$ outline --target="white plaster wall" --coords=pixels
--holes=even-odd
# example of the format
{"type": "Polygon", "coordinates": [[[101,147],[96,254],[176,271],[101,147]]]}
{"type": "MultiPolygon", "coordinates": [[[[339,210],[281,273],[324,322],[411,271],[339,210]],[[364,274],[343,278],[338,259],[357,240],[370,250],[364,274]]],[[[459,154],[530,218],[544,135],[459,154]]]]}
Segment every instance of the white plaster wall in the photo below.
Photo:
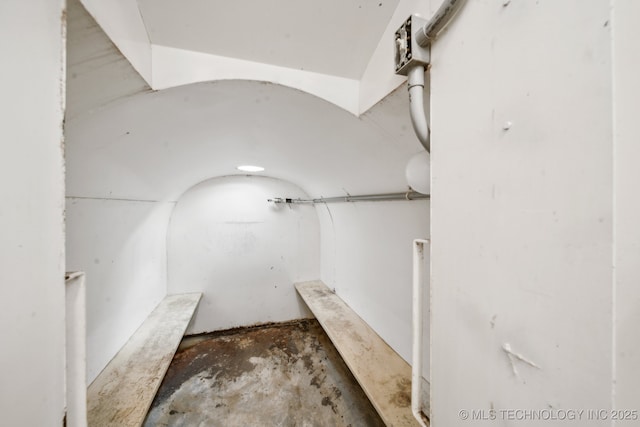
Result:
{"type": "Polygon", "coordinates": [[[93,145],[105,132],[104,128],[113,128],[114,122],[96,124],[91,118],[100,117],[102,109],[119,100],[149,90],[145,83],[77,0],[68,0],[68,47],[67,94],[69,108],[66,112],[67,210],[67,269],[86,271],[87,319],[87,379],[91,383],[166,293],[166,230],[173,205],[170,201],[156,202],[150,194],[128,194],[120,190],[134,186],[136,173],[124,174],[122,167],[131,152],[121,156],[110,156],[105,150],[112,140],[93,145]],[[114,171],[107,190],[101,193],[107,174],[94,174],[86,165],[94,156],[103,170],[114,171]]]}
{"type": "Polygon", "coordinates": [[[296,293],[292,283],[319,278],[319,225],[315,209],[310,205],[274,206],[266,200],[275,197],[308,198],[307,194],[298,187],[285,181],[259,176],[231,176],[208,180],[190,189],[179,200],[172,215],[168,235],[169,293],[203,292],[203,297],[188,333],[197,333],[267,322],[288,320],[309,316],[307,309],[296,293]]]}
{"type": "Polygon", "coordinates": [[[0,161],[0,192],[2,199],[0,210],[0,333],[2,340],[0,359],[2,378],[0,385],[0,410],[3,426],[61,426],[64,413],[65,350],[64,227],[63,213],[64,197],[62,122],[64,106],[64,2],[39,0],[27,2],[11,0],[0,3],[0,53],[3,59],[0,74],[0,111],[2,134],[0,161]]]}
{"type": "Polygon", "coordinates": [[[87,376],[90,384],[166,294],[166,232],[173,203],[100,199],[67,198],[67,269],[86,271],[87,325],[87,376]]]}
{"type": "Polygon", "coordinates": [[[640,173],[637,162],[640,157],[640,128],[638,124],[640,85],[638,78],[640,74],[640,52],[637,41],[640,35],[637,23],[640,16],[640,2],[629,0],[615,0],[613,4],[613,18],[612,23],[613,39],[614,123],[614,261],[615,269],[614,284],[616,288],[614,355],[615,359],[614,384],[614,404],[617,409],[628,410],[638,409],[640,376],[640,344],[637,331],[640,320],[640,251],[640,203],[637,196],[640,173]]]}
{"type": "MultiPolygon", "coordinates": [[[[612,151],[610,10],[608,1],[522,1],[468,1],[446,34],[433,45],[431,74],[432,168],[431,230],[432,234],[432,418],[434,427],[474,425],[478,422],[460,420],[460,409],[607,409],[611,407],[612,341],[612,151]],[[503,347],[507,342],[513,350],[539,365],[538,369],[516,360],[517,375],[503,347]]],[[[584,425],[551,420],[543,425],[584,425]]],[[[504,425],[532,425],[514,421],[502,421],[504,425]]],[[[609,419],[588,425],[611,425],[609,419]]]]}
{"type": "Polygon", "coordinates": [[[397,202],[376,202],[336,203],[317,206],[321,227],[321,279],[331,288],[353,309],[396,351],[407,361],[411,362],[412,288],[412,243],[415,238],[429,238],[429,201],[401,201],[397,202]]]}

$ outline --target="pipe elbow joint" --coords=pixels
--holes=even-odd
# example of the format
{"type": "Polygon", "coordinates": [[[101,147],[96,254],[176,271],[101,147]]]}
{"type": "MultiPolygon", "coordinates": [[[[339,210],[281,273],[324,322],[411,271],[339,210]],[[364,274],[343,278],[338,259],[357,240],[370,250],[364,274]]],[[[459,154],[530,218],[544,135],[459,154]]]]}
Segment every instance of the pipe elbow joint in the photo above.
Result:
{"type": "Polygon", "coordinates": [[[410,69],[408,73],[408,87],[410,102],[410,116],[415,133],[421,143],[426,150],[430,153],[430,131],[427,120],[424,105],[424,76],[425,70],[424,66],[415,66],[410,69]]]}

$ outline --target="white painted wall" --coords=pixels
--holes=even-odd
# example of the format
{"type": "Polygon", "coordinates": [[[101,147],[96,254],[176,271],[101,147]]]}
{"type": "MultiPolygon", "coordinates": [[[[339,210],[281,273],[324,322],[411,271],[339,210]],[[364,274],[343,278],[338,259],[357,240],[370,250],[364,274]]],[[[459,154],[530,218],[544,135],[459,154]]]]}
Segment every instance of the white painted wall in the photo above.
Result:
{"type": "Polygon", "coordinates": [[[63,208],[64,186],[62,124],[64,105],[64,2],[39,0],[29,2],[10,0],[0,4],[0,53],[3,59],[0,74],[0,111],[2,134],[0,162],[0,237],[0,335],[3,341],[0,362],[2,377],[0,384],[0,410],[3,426],[60,426],[64,415],[65,349],[64,229],[63,208]]]}
{"type": "MultiPolygon", "coordinates": [[[[122,165],[128,156],[110,156],[105,148],[112,140],[101,141],[98,145],[93,145],[105,131],[89,119],[95,116],[100,117],[101,110],[121,99],[149,90],[144,81],[122,55],[87,12],[78,0],[68,0],[68,52],[67,91],[69,108],[66,113],[67,207],[67,269],[86,271],[87,319],[87,379],[91,383],[166,293],[166,230],[173,205],[170,201],[155,202],[152,194],[127,194],[111,182],[121,184],[125,189],[134,186],[135,174],[129,175],[122,172],[122,165]],[[94,157],[103,170],[113,171],[114,179],[106,183],[108,191],[99,191],[105,184],[107,174],[88,174],[86,166],[94,157]]],[[[108,128],[114,123],[102,124],[108,128]]]]}
{"type": "Polygon", "coordinates": [[[82,198],[67,198],[67,269],[86,271],[87,325],[87,376],[90,384],[111,359],[166,294],[166,232],[173,203],[82,198]]]}
{"type": "MultiPolygon", "coordinates": [[[[431,74],[432,162],[431,230],[432,234],[432,418],[434,427],[474,425],[478,422],[460,420],[460,409],[610,409],[612,400],[612,203],[613,191],[611,36],[610,1],[524,1],[469,1],[445,35],[433,45],[431,74]],[[515,360],[516,375],[503,346],[508,343],[514,351],[536,363],[540,370],[515,360]]],[[[502,421],[503,425],[531,425],[524,422],[502,421]]],[[[544,426],[567,425],[560,421],[548,421],[544,426]]],[[[588,425],[612,425],[608,419],[588,425]]]]}
{"type": "Polygon", "coordinates": [[[331,288],[353,309],[395,350],[407,361],[411,361],[412,253],[412,243],[415,238],[429,238],[429,201],[336,203],[317,206],[321,227],[321,279],[331,288]]]}
{"type": "Polygon", "coordinates": [[[267,322],[287,320],[310,316],[308,311],[296,293],[293,284],[297,282],[317,279],[319,275],[319,227],[317,215],[312,205],[299,205],[285,206],[268,203],[267,199],[275,197],[308,198],[306,193],[291,183],[260,176],[231,176],[208,180],[190,189],[179,200],[172,215],[168,233],[169,293],[203,292],[203,297],[188,333],[197,333],[267,322]]]}
{"type": "Polygon", "coordinates": [[[640,204],[638,200],[638,184],[640,180],[640,169],[637,164],[637,160],[640,156],[640,129],[637,118],[639,109],[638,101],[640,97],[640,53],[637,42],[640,32],[637,23],[640,16],[640,3],[632,0],[615,0],[613,4],[613,18],[612,23],[613,45],[614,155],[614,271],[615,300],[614,361],[614,404],[617,409],[637,409],[640,378],[640,346],[637,329],[640,324],[640,271],[639,265],[640,255],[640,227],[637,222],[640,217],[640,204]]]}

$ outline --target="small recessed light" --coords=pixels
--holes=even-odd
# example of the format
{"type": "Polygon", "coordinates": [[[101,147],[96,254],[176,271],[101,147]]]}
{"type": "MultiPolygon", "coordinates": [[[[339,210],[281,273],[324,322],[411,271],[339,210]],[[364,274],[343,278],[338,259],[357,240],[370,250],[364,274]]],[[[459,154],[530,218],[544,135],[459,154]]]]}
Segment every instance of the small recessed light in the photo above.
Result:
{"type": "Polygon", "coordinates": [[[237,169],[244,172],[260,172],[264,171],[264,167],[259,166],[247,165],[240,165],[242,166],[238,166],[237,169]]]}

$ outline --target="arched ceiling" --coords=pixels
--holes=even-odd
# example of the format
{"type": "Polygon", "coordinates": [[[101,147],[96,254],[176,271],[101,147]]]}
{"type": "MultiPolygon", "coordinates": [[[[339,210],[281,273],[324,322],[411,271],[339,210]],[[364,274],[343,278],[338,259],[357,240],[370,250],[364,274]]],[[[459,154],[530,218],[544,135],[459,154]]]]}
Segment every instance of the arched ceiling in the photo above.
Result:
{"type": "Polygon", "coordinates": [[[239,0],[227,1],[193,0],[137,0],[139,11],[152,44],[240,59],[358,80],[365,71],[367,64],[395,10],[399,0],[366,0],[354,1],[334,0],[313,1],[309,0],[239,0]]]}
{"type": "Polygon", "coordinates": [[[297,184],[313,197],[403,191],[407,189],[404,173],[408,159],[422,148],[413,133],[408,112],[408,95],[405,87],[400,87],[359,118],[321,98],[281,85],[242,80],[231,80],[197,83],[156,91],[150,90],[89,15],[76,0],[69,0],[66,136],[67,195],[73,197],[115,198],[143,200],[175,200],[190,187],[212,177],[241,174],[235,167],[241,164],[256,164],[266,167],[264,175],[286,180],[297,184]]]}
{"type": "Polygon", "coordinates": [[[283,86],[247,81],[225,81],[189,85],[156,92],[144,92],[109,103],[99,109],[75,116],[66,123],[67,195],[73,197],[117,198],[143,200],[175,200],[190,187],[210,177],[241,174],[235,167],[242,164],[256,164],[267,168],[262,174],[296,183],[313,197],[363,193],[404,191],[408,188],[403,174],[409,157],[422,150],[413,133],[407,112],[408,104],[406,90],[398,90],[362,117],[358,118],[319,98],[283,86]]]}
{"type": "Polygon", "coordinates": [[[161,0],[80,0],[114,43],[152,89],[158,90],[198,82],[232,79],[241,79],[271,82],[302,90],[324,99],[356,115],[363,113],[403,82],[404,78],[394,74],[393,36],[396,30],[411,13],[427,14],[433,0],[360,0],[356,1],[264,0],[259,1],[161,0]]]}

